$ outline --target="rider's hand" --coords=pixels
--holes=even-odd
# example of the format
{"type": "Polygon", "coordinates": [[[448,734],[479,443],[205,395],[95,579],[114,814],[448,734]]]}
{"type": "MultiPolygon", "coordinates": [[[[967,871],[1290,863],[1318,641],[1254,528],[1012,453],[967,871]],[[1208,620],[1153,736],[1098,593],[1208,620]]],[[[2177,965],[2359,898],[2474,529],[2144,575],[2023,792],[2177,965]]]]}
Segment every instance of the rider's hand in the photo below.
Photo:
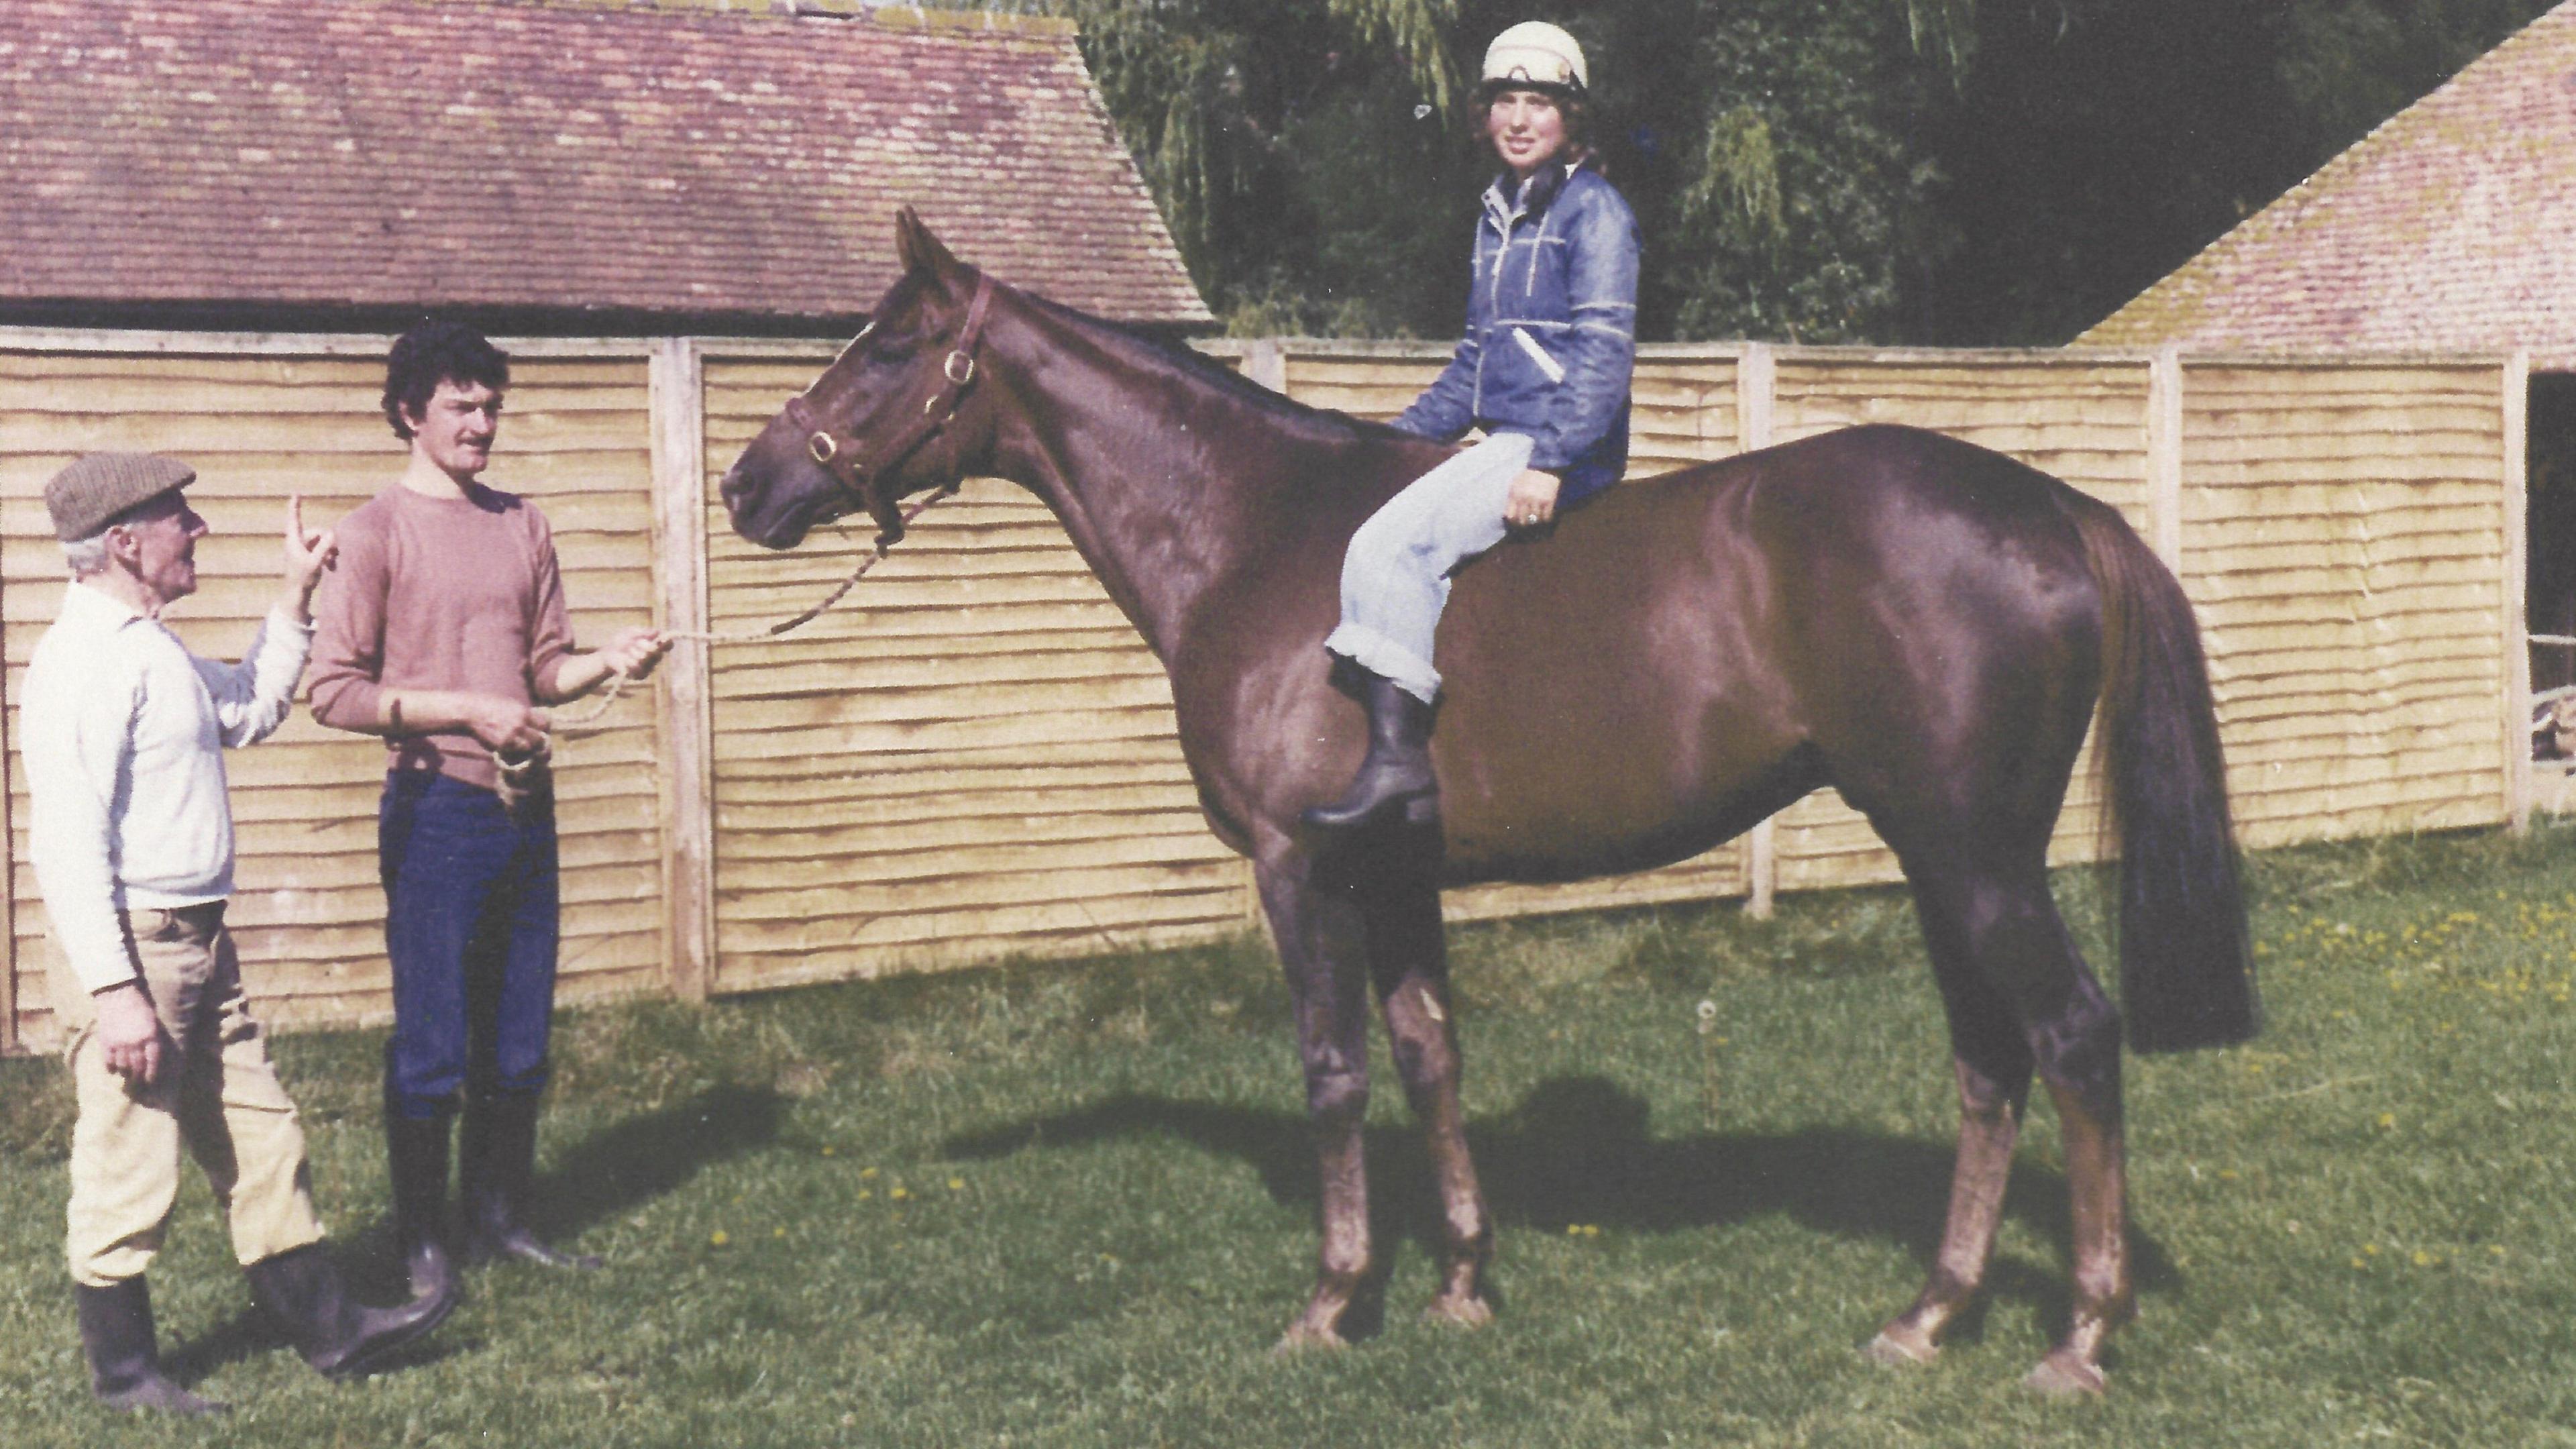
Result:
{"type": "Polygon", "coordinates": [[[1543,526],[1554,517],[1561,480],[1555,473],[1527,468],[1516,476],[1509,488],[1504,507],[1504,520],[1508,528],[1523,531],[1543,526]]]}
{"type": "Polygon", "coordinates": [[[106,1068],[136,1085],[149,1086],[159,1078],[168,1043],[151,1001],[139,983],[131,981],[93,995],[97,1014],[96,1033],[106,1068]]]}

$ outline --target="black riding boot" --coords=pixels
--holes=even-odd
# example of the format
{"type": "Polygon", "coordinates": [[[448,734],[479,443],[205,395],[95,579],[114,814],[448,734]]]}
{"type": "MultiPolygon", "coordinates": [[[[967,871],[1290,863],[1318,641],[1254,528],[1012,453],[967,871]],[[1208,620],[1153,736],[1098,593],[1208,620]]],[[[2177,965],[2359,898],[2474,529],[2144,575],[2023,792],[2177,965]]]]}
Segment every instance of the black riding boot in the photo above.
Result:
{"type": "Polygon", "coordinates": [[[156,1332],[146,1280],[140,1276],[102,1287],[75,1284],[78,1325],[96,1398],[111,1408],[200,1415],[224,1412],[229,1406],[194,1394],[164,1376],[158,1360],[156,1332]]]}
{"type": "Polygon", "coordinates": [[[266,1258],[245,1268],[255,1302],[283,1327],[309,1366],[329,1378],[351,1378],[367,1373],[393,1352],[423,1338],[445,1318],[457,1300],[453,1292],[382,1309],[361,1305],[348,1296],[343,1278],[324,1244],[316,1242],[266,1258]]]}
{"type": "Polygon", "coordinates": [[[602,1266],[600,1258],[556,1250],[537,1237],[524,1218],[532,1186],[538,1097],[529,1095],[467,1102],[461,1146],[461,1198],[467,1261],[475,1265],[503,1255],[550,1267],[593,1270],[602,1266]]]}
{"type": "Polygon", "coordinates": [[[1360,691],[1369,716],[1370,736],[1367,753],[1350,787],[1337,802],[1304,810],[1303,821],[1318,829],[1352,833],[1401,821],[1419,825],[1438,823],[1437,785],[1428,751],[1435,717],[1433,706],[1384,677],[1367,672],[1360,691]]]}
{"type": "Polygon", "coordinates": [[[391,1189],[397,1238],[414,1298],[445,1297],[457,1292],[456,1268],[451,1255],[447,1205],[451,1118],[405,1119],[388,1113],[385,1120],[391,1189]]]}

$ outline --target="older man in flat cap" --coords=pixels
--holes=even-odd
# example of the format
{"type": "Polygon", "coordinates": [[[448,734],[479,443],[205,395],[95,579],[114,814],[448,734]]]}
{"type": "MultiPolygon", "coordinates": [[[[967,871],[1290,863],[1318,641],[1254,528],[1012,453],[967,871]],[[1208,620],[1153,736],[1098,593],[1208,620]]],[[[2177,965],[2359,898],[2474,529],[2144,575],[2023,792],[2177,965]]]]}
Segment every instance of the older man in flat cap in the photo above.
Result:
{"type": "Polygon", "coordinates": [[[185,1149],[206,1172],[255,1296],[318,1371],[337,1377],[361,1373],[433,1328],[454,1304],[451,1293],[384,1310],[360,1306],[347,1295],[313,1206],[301,1126],[248,1009],[223,914],[232,887],[233,841],[221,747],[256,743],[285,720],[311,644],[310,597],[335,548],[331,534],[306,534],[296,499],[286,507],[284,589],[238,666],[194,658],[159,620],[164,607],[196,590],[195,544],[208,530],[181,492],[195,473],[172,458],[102,453],[74,461],[47,484],[46,504],[72,573],[57,620],[36,647],[24,684],[20,729],[32,803],[30,851],[49,919],[71,969],[54,973],[52,992],[77,1092],[67,1243],[82,1339],[97,1398],[115,1407],[201,1414],[222,1407],[168,1380],[159,1365],[145,1272],[165,1237],[185,1149]]]}

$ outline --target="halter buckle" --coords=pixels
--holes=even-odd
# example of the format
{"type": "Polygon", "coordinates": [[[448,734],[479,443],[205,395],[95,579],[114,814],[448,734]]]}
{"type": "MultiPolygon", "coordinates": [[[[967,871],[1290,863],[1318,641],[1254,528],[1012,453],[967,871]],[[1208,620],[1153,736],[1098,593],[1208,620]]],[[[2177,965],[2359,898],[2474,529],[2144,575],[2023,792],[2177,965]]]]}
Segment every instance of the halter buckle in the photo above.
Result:
{"type": "Polygon", "coordinates": [[[950,352],[944,362],[943,372],[951,386],[963,388],[973,380],[976,368],[975,357],[960,348],[950,352]]]}
{"type": "Polygon", "coordinates": [[[836,441],[828,432],[817,431],[810,437],[808,447],[809,453],[818,464],[829,466],[837,455],[838,448],[836,441]]]}

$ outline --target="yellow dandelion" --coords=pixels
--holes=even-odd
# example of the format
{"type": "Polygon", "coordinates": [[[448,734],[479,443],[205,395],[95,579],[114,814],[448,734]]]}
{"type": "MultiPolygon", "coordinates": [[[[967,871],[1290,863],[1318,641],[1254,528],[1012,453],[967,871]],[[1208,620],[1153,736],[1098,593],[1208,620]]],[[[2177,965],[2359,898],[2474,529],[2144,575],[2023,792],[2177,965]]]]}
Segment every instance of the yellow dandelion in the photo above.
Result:
{"type": "Polygon", "coordinates": [[[2438,1257],[2426,1250],[2418,1249],[2412,1254],[2412,1260],[2415,1266],[2422,1267],[2429,1267],[2437,1265],[2439,1261],[2438,1257]]]}
{"type": "Polygon", "coordinates": [[[910,1194],[908,1189],[899,1185],[891,1189],[888,1195],[890,1200],[901,1201],[909,1198],[910,1194]]]}
{"type": "Polygon", "coordinates": [[[717,1247],[725,1247],[730,1241],[728,1233],[722,1229],[717,1229],[712,1232],[709,1240],[711,1245],[717,1247]]]}
{"type": "Polygon", "coordinates": [[[966,1185],[964,1180],[960,1177],[952,1177],[947,1180],[947,1187],[953,1191],[962,1191],[966,1185]]]}
{"type": "Polygon", "coordinates": [[[820,1149],[821,1155],[826,1156],[832,1156],[836,1155],[836,1148],[830,1145],[826,1145],[820,1149]]]}
{"type": "Polygon", "coordinates": [[[2393,1129],[2396,1125],[2396,1119],[2393,1112],[2384,1112],[2377,1118],[2377,1125],[2383,1129],[2393,1129]]]}
{"type": "Polygon", "coordinates": [[[871,1199],[874,1195],[873,1190],[862,1188],[857,1194],[857,1200],[864,1201],[871,1199]]]}
{"type": "Polygon", "coordinates": [[[787,1235],[787,1231],[783,1225],[774,1228],[772,1235],[774,1239],[784,1239],[787,1235]]]}
{"type": "Polygon", "coordinates": [[[864,1180],[876,1178],[879,1174],[879,1169],[873,1166],[863,1169],[859,1176],[864,1180]]]}

